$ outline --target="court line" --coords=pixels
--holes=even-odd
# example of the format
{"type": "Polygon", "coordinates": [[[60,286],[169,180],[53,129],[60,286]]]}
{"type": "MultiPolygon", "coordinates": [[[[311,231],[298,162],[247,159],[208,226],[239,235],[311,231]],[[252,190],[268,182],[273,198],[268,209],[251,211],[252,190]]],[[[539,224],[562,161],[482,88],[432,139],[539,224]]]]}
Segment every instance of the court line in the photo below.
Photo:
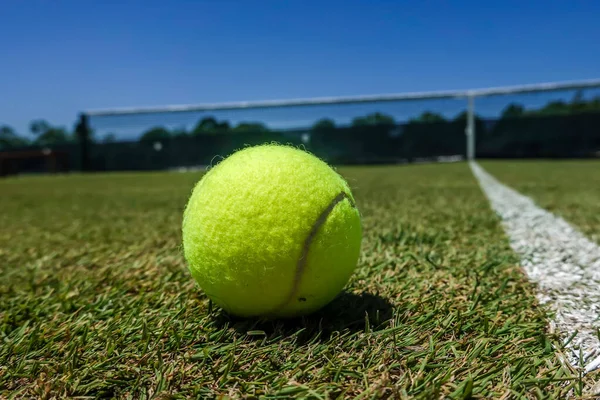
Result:
{"type": "Polygon", "coordinates": [[[470,162],[471,169],[494,210],[499,216],[512,248],[521,257],[521,264],[528,278],[538,286],[537,299],[555,314],[549,326],[564,338],[572,338],[565,348],[570,362],[576,368],[582,367],[586,373],[600,368],[600,246],[590,240],[563,219],[537,206],[532,199],[521,194],[500,182],[474,162],[470,162]]]}

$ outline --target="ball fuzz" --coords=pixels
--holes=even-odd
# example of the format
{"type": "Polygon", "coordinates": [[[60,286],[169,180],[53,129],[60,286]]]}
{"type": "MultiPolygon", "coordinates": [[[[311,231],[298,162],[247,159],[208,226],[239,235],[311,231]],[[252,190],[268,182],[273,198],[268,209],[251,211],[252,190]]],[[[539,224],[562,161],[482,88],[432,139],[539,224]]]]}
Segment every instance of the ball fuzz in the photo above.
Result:
{"type": "Polygon", "coordinates": [[[185,210],[182,227],[184,252],[191,274],[209,298],[228,312],[240,316],[287,317],[310,313],[330,302],[341,290],[353,272],[359,256],[362,233],[360,217],[349,187],[345,180],[324,162],[307,152],[287,146],[275,145],[263,145],[244,149],[233,154],[213,168],[196,184],[185,210]]]}

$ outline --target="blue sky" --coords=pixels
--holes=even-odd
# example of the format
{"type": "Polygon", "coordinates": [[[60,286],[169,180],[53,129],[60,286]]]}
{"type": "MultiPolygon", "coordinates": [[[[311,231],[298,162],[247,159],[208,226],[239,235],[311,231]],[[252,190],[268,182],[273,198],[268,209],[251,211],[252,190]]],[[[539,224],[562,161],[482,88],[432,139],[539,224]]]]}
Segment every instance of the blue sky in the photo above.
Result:
{"type": "Polygon", "coordinates": [[[600,2],[594,1],[371,1],[258,0],[254,1],[93,1],[5,0],[0,3],[0,124],[9,124],[25,135],[30,119],[43,118],[54,124],[72,127],[79,110],[95,108],[210,102],[457,89],[600,77],[600,23],[600,2]]]}

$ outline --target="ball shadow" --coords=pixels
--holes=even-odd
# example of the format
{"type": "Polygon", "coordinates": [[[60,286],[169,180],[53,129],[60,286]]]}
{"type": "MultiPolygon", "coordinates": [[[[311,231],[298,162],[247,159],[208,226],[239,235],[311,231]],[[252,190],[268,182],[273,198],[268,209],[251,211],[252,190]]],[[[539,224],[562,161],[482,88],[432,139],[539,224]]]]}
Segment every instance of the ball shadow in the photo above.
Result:
{"type": "Polygon", "coordinates": [[[256,318],[241,318],[233,316],[221,310],[216,313],[214,324],[221,328],[230,327],[239,335],[251,340],[262,340],[266,337],[285,337],[296,336],[296,343],[301,344],[309,341],[326,340],[335,332],[348,331],[352,332],[367,331],[375,331],[386,328],[393,315],[393,306],[388,300],[378,295],[365,292],[358,294],[346,292],[342,292],[329,304],[315,313],[302,317],[268,320],[256,318]]]}

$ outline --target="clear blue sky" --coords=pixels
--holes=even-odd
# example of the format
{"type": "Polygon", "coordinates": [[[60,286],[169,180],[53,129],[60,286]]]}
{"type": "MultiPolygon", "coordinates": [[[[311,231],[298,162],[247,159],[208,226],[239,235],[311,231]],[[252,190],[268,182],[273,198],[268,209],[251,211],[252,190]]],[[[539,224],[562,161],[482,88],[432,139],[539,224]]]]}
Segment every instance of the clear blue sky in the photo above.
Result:
{"type": "Polygon", "coordinates": [[[72,127],[79,110],[94,108],[342,95],[457,89],[600,77],[600,1],[356,1],[262,0],[158,1],[4,0],[0,5],[0,124],[9,124],[25,135],[30,119],[43,118],[54,124],[72,127]]]}

